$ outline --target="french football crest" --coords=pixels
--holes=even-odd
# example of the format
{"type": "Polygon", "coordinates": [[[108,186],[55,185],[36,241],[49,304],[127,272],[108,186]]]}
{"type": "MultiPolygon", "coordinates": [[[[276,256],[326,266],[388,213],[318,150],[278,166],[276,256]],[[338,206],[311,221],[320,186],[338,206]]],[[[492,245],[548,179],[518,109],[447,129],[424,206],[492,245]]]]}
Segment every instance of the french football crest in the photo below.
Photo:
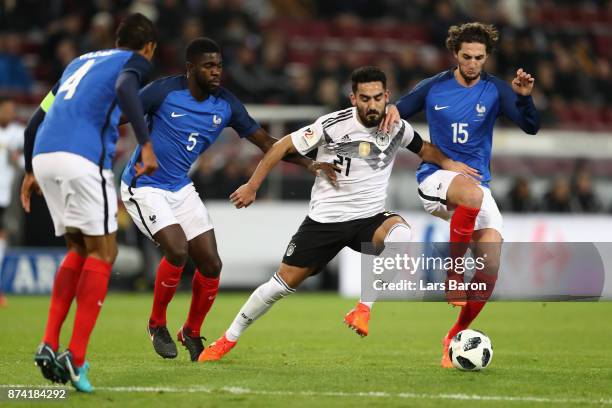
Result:
{"type": "Polygon", "coordinates": [[[214,127],[218,127],[222,122],[222,118],[221,117],[217,115],[213,115],[213,123],[214,127]]]}
{"type": "Polygon", "coordinates": [[[477,116],[481,117],[484,116],[485,112],[486,112],[486,108],[484,105],[480,105],[480,103],[479,102],[476,106],[476,110],[478,114],[477,116]]]}

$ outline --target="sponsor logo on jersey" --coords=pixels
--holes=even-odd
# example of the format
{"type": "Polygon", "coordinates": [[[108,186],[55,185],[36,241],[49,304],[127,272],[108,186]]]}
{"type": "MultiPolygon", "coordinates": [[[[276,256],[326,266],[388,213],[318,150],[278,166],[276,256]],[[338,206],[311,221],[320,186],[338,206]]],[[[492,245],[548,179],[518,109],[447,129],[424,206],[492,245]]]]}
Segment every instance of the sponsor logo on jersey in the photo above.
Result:
{"type": "Polygon", "coordinates": [[[217,127],[222,124],[222,119],[221,117],[217,115],[213,115],[213,127],[217,127]]]}
{"type": "Polygon", "coordinates": [[[156,223],[156,215],[151,215],[150,217],[149,215],[149,219],[152,223],[156,223]]]}
{"type": "Polygon", "coordinates": [[[340,142],[350,142],[351,140],[350,136],[348,134],[344,135],[341,139],[340,142]]]}
{"type": "Polygon", "coordinates": [[[294,242],[291,242],[288,246],[286,253],[286,256],[290,256],[294,253],[296,246],[294,242]]]}
{"type": "Polygon", "coordinates": [[[434,110],[438,111],[441,110],[451,107],[449,106],[438,106],[437,103],[434,107],[434,110]]]}

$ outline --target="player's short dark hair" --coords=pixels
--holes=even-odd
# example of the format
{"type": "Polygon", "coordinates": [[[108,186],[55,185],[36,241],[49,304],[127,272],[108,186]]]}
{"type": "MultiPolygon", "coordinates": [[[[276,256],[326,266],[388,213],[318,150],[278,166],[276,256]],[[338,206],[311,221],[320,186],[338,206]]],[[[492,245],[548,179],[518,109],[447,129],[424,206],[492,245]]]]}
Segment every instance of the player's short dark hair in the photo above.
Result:
{"type": "Polygon", "coordinates": [[[448,31],[448,36],[446,40],[446,45],[447,49],[454,53],[457,53],[461,47],[461,43],[480,43],[485,45],[487,54],[492,53],[496,46],[499,38],[498,30],[492,25],[485,24],[478,22],[472,22],[456,26],[451,26],[448,31]]]}
{"type": "Polygon", "coordinates": [[[355,69],[351,74],[352,89],[355,93],[357,90],[358,84],[362,83],[375,82],[380,82],[383,84],[383,88],[386,89],[386,83],[387,81],[385,73],[379,68],[374,66],[365,66],[355,69]]]}
{"type": "Polygon", "coordinates": [[[129,15],[119,25],[116,32],[117,47],[124,47],[133,50],[141,50],[148,42],[157,43],[157,31],[153,23],[146,17],[142,14],[137,13],[129,15]]]}
{"type": "Polygon", "coordinates": [[[0,105],[1,105],[8,102],[13,102],[13,99],[11,97],[4,95],[0,95],[0,105]]]}
{"type": "Polygon", "coordinates": [[[218,44],[212,39],[203,37],[198,37],[200,38],[196,38],[189,43],[186,49],[185,54],[186,61],[193,62],[196,58],[202,54],[207,53],[221,53],[221,50],[218,44]]]}

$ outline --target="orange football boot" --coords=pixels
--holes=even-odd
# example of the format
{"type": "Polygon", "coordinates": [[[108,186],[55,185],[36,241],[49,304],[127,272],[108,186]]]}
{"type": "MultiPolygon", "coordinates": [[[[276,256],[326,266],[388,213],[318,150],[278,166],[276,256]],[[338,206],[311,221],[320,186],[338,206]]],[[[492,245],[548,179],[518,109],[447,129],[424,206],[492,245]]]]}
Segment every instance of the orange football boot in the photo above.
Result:
{"type": "Polygon", "coordinates": [[[237,340],[233,342],[228,340],[224,334],[223,336],[216,341],[205,348],[199,356],[198,362],[215,361],[219,360],[233,348],[237,344],[237,340]]]}
{"type": "Polygon", "coordinates": [[[358,303],[355,308],[345,315],[344,321],[348,326],[350,328],[362,337],[368,336],[368,324],[370,317],[370,308],[362,303],[358,303]]]}
{"type": "Polygon", "coordinates": [[[441,361],[441,367],[444,368],[452,368],[454,367],[448,353],[449,347],[451,340],[452,339],[445,336],[443,339],[443,353],[441,361]]]}

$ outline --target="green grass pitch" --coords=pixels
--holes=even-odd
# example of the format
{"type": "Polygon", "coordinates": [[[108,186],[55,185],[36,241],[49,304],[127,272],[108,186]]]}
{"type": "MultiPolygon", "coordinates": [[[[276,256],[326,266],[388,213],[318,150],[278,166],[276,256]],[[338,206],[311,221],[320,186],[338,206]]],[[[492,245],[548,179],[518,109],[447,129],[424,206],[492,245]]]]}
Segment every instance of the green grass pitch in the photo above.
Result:
{"type": "MultiPolygon", "coordinates": [[[[612,406],[612,302],[589,303],[493,303],[488,305],[473,326],[491,336],[494,349],[493,363],[486,371],[475,373],[439,368],[441,340],[458,311],[443,303],[378,303],[374,308],[368,338],[360,338],[342,324],[343,316],[355,302],[332,294],[297,294],[283,300],[247,331],[235,349],[221,362],[202,364],[189,362],[187,351],[181,348],[177,360],[163,360],[155,354],[145,331],[152,295],[110,294],[107,298],[91,342],[88,357],[91,364],[90,378],[97,390],[93,396],[71,392],[64,406],[171,406],[207,407],[234,406],[408,406],[612,406]]],[[[0,382],[6,394],[6,385],[48,385],[32,362],[33,353],[42,335],[49,298],[11,296],[8,308],[0,309],[1,335],[0,382]]],[[[228,325],[249,294],[221,292],[207,320],[202,334],[214,341],[228,325]]],[[[187,294],[179,294],[171,304],[168,313],[169,330],[174,334],[186,316],[189,299],[187,294]]],[[[64,330],[62,344],[67,344],[69,330],[64,330]]],[[[72,328],[72,313],[67,320],[67,329],[72,328]]],[[[7,403],[5,399],[0,405],[27,406],[7,403]]]]}

